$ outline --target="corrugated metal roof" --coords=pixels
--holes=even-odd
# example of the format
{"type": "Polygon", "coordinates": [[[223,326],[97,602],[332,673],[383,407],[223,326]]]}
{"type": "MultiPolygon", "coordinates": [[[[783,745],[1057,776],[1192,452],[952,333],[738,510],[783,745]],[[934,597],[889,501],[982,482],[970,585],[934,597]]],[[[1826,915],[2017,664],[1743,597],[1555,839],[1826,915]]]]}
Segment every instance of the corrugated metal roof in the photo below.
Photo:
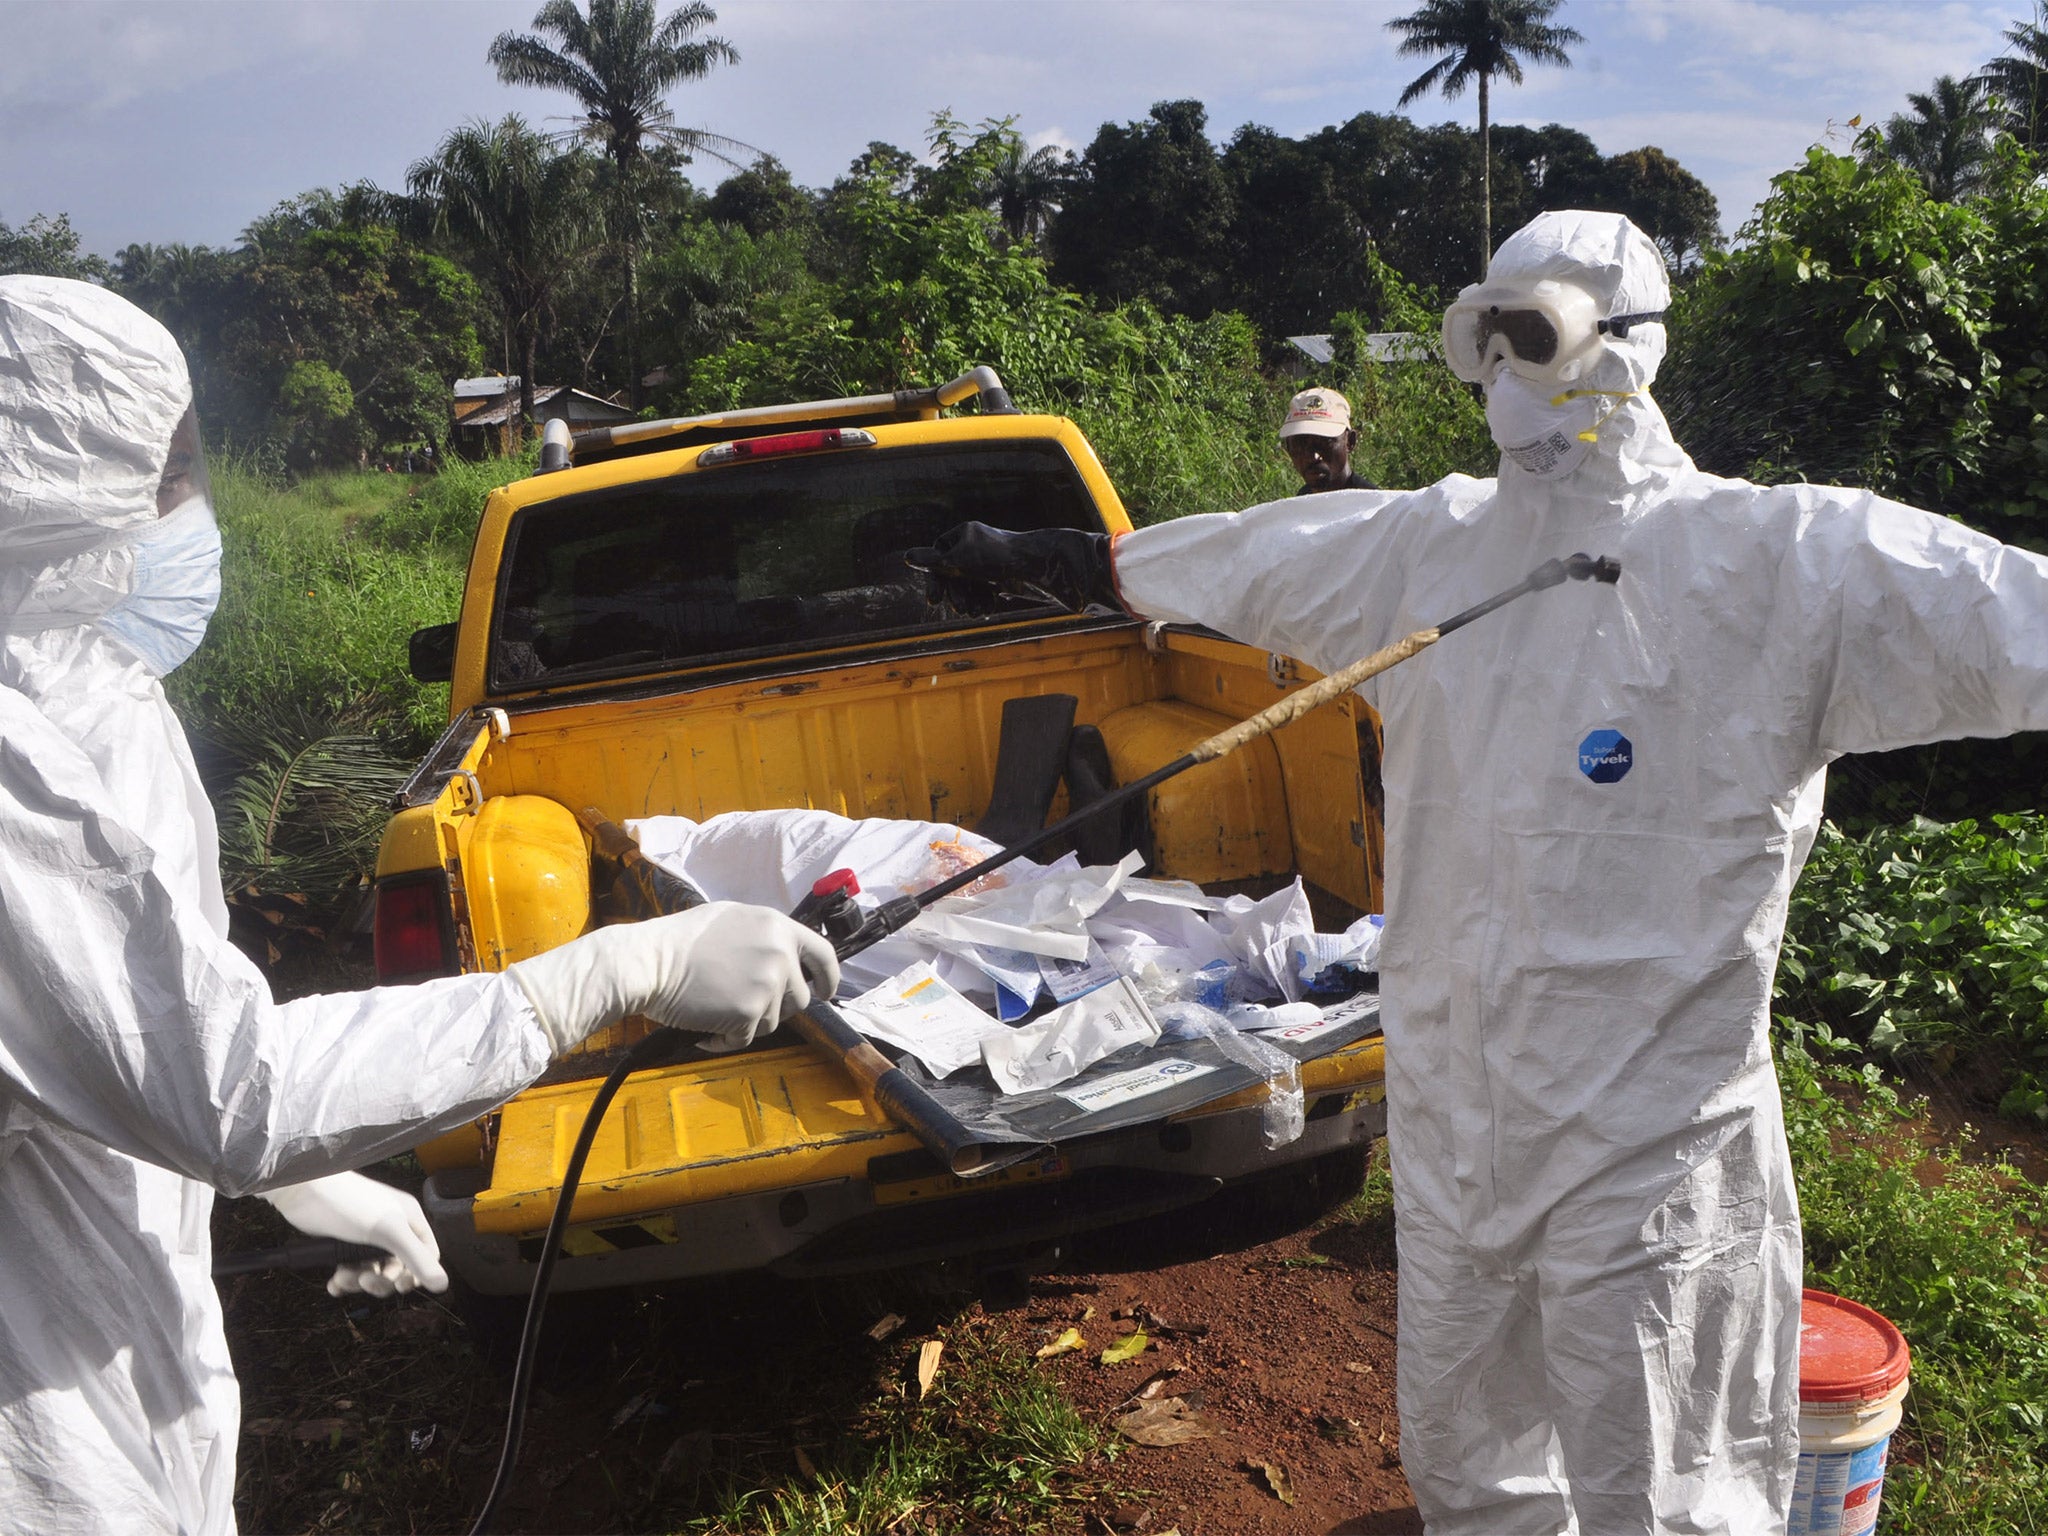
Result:
{"type": "Polygon", "coordinates": [[[517,393],[520,383],[520,375],[507,376],[485,376],[455,380],[453,387],[453,397],[459,400],[501,396],[509,391],[517,393]]]}
{"type": "MultiPolygon", "coordinates": [[[[612,422],[630,419],[634,414],[631,408],[589,393],[565,386],[551,386],[536,391],[533,404],[536,417],[559,415],[572,422],[612,422]]],[[[475,409],[458,413],[457,426],[465,427],[501,426],[519,413],[516,397],[509,402],[501,399],[475,409]]]]}
{"type": "MultiPolygon", "coordinates": [[[[1366,338],[1367,357],[1376,362],[1415,361],[1427,360],[1431,354],[1427,339],[1413,332],[1369,333],[1366,338]]],[[[1329,334],[1291,336],[1286,339],[1312,361],[1321,366],[1329,366],[1334,360],[1333,336],[1329,334]]]]}

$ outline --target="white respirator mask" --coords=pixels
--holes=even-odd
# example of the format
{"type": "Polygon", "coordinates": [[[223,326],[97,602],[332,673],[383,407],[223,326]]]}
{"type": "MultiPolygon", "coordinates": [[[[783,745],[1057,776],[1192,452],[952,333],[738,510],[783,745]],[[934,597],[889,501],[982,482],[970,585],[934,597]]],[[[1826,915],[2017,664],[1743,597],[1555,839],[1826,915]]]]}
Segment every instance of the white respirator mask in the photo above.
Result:
{"type": "Polygon", "coordinates": [[[1557,389],[1555,385],[1538,384],[1511,372],[1501,371],[1487,388],[1486,413],[1490,435],[1503,453],[1532,476],[1556,480],[1569,474],[1583,461],[1598,439],[1599,429],[1636,390],[1557,389]]]}
{"type": "Polygon", "coordinates": [[[134,565],[128,593],[97,619],[97,626],[134,652],[157,678],[165,677],[191,656],[202,641],[221,594],[222,542],[210,499],[200,493],[146,527],[130,544],[134,565]]]}

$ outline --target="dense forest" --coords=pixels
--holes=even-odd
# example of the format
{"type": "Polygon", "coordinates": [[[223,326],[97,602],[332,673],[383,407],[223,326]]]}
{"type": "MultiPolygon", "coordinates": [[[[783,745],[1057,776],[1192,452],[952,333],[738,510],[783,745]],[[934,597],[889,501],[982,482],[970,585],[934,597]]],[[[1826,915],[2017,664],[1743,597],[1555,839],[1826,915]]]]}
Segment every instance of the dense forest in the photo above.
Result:
{"type": "Polygon", "coordinates": [[[675,126],[663,93],[739,60],[702,4],[659,18],[652,3],[557,0],[536,17],[536,33],[503,35],[489,53],[506,81],[568,92],[585,114],[569,134],[547,134],[519,116],[457,126],[412,165],[401,188],[359,184],[307,192],[254,219],[232,247],[131,243],[110,260],[85,253],[61,212],[0,229],[0,269],[78,276],[110,284],[166,322],[193,358],[203,420],[214,442],[299,472],[446,436],[452,378],[498,371],[669,412],[898,385],[950,370],[958,343],[988,362],[1040,340],[1042,355],[1012,362],[1020,383],[1071,399],[1087,371],[1155,352],[1162,370],[1224,337],[1264,370],[1286,360],[1285,336],[1329,332],[1346,312],[1373,328],[1399,324],[1384,279],[1395,272],[1428,301],[1475,278],[1481,263],[1482,198],[1502,231],[1542,209],[1583,205],[1624,211],[1652,233],[1681,273],[1720,241],[1719,212],[1706,186],[1654,145],[1609,155],[1572,127],[1421,125],[1403,115],[1368,112],[1297,139],[1252,124],[1216,143],[1200,101],[1160,101],[1139,121],[1105,123],[1080,153],[1030,148],[1003,118],[970,125],[940,112],[921,146],[868,143],[829,187],[799,187],[770,151],[675,126]],[[706,169],[730,172],[706,193],[706,169]]]}

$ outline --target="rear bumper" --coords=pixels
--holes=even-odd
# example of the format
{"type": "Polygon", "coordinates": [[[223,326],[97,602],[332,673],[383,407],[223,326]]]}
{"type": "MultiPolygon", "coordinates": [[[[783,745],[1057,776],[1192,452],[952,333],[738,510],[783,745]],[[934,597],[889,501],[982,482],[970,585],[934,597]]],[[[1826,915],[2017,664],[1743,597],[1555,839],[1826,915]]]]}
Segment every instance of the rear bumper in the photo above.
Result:
{"type": "MultiPolygon", "coordinates": [[[[570,1230],[554,1273],[555,1290],[588,1290],[767,1269],[790,1275],[842,1274],[944,1260],[1041,1250],[1077,1233],[1191,1205],[1227,1184],[1318,1158],[1385,1133],[1385,1107],[1358,1090],[1311,1091],[1303,1136],[1277,1151],[1264,1146],[1259,1104],[1145,1126],[1064,1146],[1053,1168],[1025,1168],[1000,1184],[964,1186],[902,1158],[876,1159],[867,1178],[841,1178],[647,1212],[570,1230]]],[[[484,1294],[518,1294],[529,1288],[541,1240],[476,1230],[471,1203],[485,1181],[477,1170],[430,1174],[421,1198],[449,1269],[484,1294]]]]}

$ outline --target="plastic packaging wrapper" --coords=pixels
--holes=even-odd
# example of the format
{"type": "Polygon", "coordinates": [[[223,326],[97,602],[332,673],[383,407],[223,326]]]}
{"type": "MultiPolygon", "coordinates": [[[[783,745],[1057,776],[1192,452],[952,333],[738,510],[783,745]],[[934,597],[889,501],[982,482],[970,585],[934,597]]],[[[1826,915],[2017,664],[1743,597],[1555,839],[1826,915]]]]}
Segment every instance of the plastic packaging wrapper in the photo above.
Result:
{"type": "Polygon", "coordinates": [[[844,1013],[862,1032],[914,1055],[933,1075],[942,1077],[982,1059],[983,1044],[992,1037],[1010,1038],[1013,1033],[942,980],[928,962],[919,961],[867,992],[842,1004],[844,1013]]]}
{"type": "Polygon", "coordinates": [[[1382,925],[1382,919],[1376,914],[1362,918],[1340,935],[1313,933],[1290,937],[1287,948],[1289,962],[1302,994],[1309,997],[1344,996],[1356,991],[1368,976],[1376,976],[1382,925]]]}
{"type": "Polygon", "coordinates": [[[1229,898],[1222,911],[1210,919],[1231,954],[1255,969],[1268,984],[1289,1001],[1298,1001],[1302,992],[1290,954],[1290,947],[1314,934],[1313,918],[1304,887],[1298,878],[1292,885],[1257,902],[1242,896],[1229,898]]]}
{"type": "MultiPolygon", "coordinates": [[[[1143,879],[1135,853],[1116,866],[1082,867],[1070,856],[1046,866],[1020,860],[940,903],[906,929],[846,962],[841,992],[850,1021],[902,1058],[902,1067],[965,1125],[991,1134],[1059,1140],[1149,1122],[1264,1084],[1263,1135],[1274,1148],[1300,1137],[1305,1115],[1298,1065],[1378,1032],[1377,996],[1365,989],[1377,959],[1378,921],[1364,919],[1342,934],[1316,934],[1305,889],[1299,879],[1262,898],[1212,896],[1187,881],[1143,879]]],[[[654,818],[630,824],[647,855],[713,897],[792,907],[824,873],[851,867],[859,877],[864,905],[925,889],[996,851],[994,845],[951,824],[853,820],[822,811],[787,810],[690,819],[654,818]]]]}
{"type": "Polygon", "coordinates": [[[1193,1001],[1177,1000],[1163,1003],[1159,1011],[1162,1044],[1175,1045],[1198,1039],[1208,1040],[1232,1062],[1264,1078],[1269,1092],[1262,1110],[1262,1131],[1267,1148],[1276,1149],[1299,1139],[1305,1124],[1305,1106],[1296,1057],[1255,1035],[1242,1032],[1227,1016],[1193,1001]]]}
{"type": "MultiPolygon", "coordinates": [[[[842,867],[857,871],[864,907],[926,889],[999,850],[998,845],[951,824],[881,819],[853,819],[822,810],[788,809],[721,814],[700,822],[681,816],[652,817],[625,823],[647,857],[715,899],[750,902],[790,912],[820,878],[842,867]]],[[[928,960],[948,984],[968,995],[990,992],[985,976],[968,962],[905,933],[892,936],[845,962],[840,996],[844,998],[872,989],[917,960],[928,960]]],[[[1045,867],[1020,859],[989,877],[989,889],[1036,877],[1045,867]]]]}
{"type": "Polygon", "coordinates": [[[1108,902],[1124,879],[1142,865],[1142,856],[1132,852],[1118,866],[1084,868],[1067,859],[998,888],[944,898],[919,917],[906,932],[929,935],[959,943],[1019,950],[1071,961],[1085,961],[1091,948],[1087,921],[1108,902]]]}
{"type": "Polygon", "coordinates": [[[1146,1046],[1161,1038],[1161,1028],[1134,987],[1124,978],[1113,978],[1110,984],[1088,990],[1033,1023],[984,1037],[979,1052],[993,1080],[1007,1095],[1063,1084],[1105,1057],[1125,1048],[1146,1046]]]}

